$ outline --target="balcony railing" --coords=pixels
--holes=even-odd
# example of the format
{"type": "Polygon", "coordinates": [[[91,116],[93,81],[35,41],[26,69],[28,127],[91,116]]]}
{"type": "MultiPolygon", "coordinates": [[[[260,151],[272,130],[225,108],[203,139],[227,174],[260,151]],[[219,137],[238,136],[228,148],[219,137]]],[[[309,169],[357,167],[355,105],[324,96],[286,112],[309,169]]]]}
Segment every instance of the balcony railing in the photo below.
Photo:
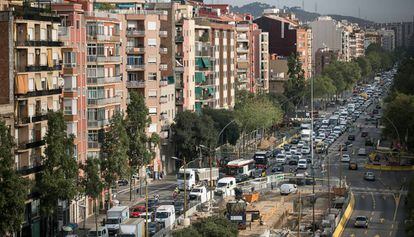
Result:
{"type": "Polygon", "coordinates": [[[143,70],[145,68],[145,64],[135,64],[133,65],[127,65],[126,69],[129,70],[143,70]]]}
{"type": "Polygon", "coordinates": [[[42,96],[54,95],[57,94],[61,94],[62,92],[62,88],[58,88],[56,89],[43,90],[37,91],[30,91],[25,94],[19,94],[17,95],[21,98],[31,97],[42,96]]]}
{"type": "Polygon", "coordinates": [[[104,56],[88,55],[87,57],[87,61],[90,62],[121,62],[121,57],[119,56],[104,56]]]}
{"type": "Polygon", "coordinates": [[[17,168],[17,172],[21,175],[25,176],[26,175],[37,173],[43,170],[44,166],[40,162],[26,166],[22,166],[17,168]]]}
{"type": "Polygon", "coordinates": [[[45,140],[39,140],[32,139],[28,140],[29,141],[19,143],[18,148],[22,150],[35,148],[38,147],[45,145],[45,140]]]}
{"type": "Polygon", "coordinates": [[[166,64],[160,64],[160,70],[163,71],[167,70],[168,69],[168,65],[166,64]]]}
{"type": "Polygon", "coordinates": [[[103,120],[88,120],[88,127],[91,128],[100,128],[106,126],[110,124],[109,120],[105,120],[107,119],[103,120]]]}
{"type": "Polygon", "coordinates": [[[116,97],[107,98],[95,99],[88,99],[88,105],[94,105],[98,106],[103,105],[114,104],[121,103],[121,97],[116,96],[116,97]]]}
{"type": "Polygon", "coordinates": [[[117,83],[121,82],[121,76],[117,76],[113,77],[103,77],[87,78],[87,81],[88,85],[101,85],[106,84],[117,83]]]}
{"type": "Polygon", "coordinates": [[[56,64],[52,66],[45,65],[41,66],[29,65],[31,66],[26,66],[24,72],[32,72],[49,71],[55,71],[62,70],[62,65],[60,64],[56,64]]]}
{"type": "Polygon", "coordinates": [[[178,43],[182,43],[184,41],[184,37],[181,35],[177,35],[175,38],[175,42],[178,43]]]}
{"type": "Polygon", "coordinates": [[[126,83],[126,87],[129,88],[145,88],[145,81],[127,81],[126,83]]]}
{"type": "Polygon", "coordinates": [[[125,35],[132,37],[141,37],[145,36],[145,31],[143,30],[128,29],[126,33],[128,33],[125,35]]]}
{"type": "Polygon", "coordinates": [[[160,104],[164,104],[168,102],[168,100],[167,96],[161,96],[159,100],[160,104]]]}
{"type": "Polygon", "coordinates": [[[164,48],[160,48],[160,52],[161,54],[165,54],[168,53],[168,48],[162,47],[164,48]]]}
{"type": "Polygon", "coordinates": [[[168,36],[168,32],[166,31],[159,31],[159,36],[162,37],[167,37],[168,36]]]}
{"type": "Polygon", "coordinates": [[[248,50],[247,48],[238,47],[237,50],[237,52],[242,53],[242,52],[246,52],[247,54],[248,50]]]}
{"type": "Polygon", "coordinates": [[[17,121],[19,125],[20,124],[25,124],[38,122],[42,121],[46,121],[48,117],[47,118],[47,114],[40,114],[35,116],[29,117],[22,117],[17,121]]]}
{"type": "Polygon", "coordinates": [[[63,42],[59,41],[47,40],[28,40],[24,41],[17,41],[16,44],[18,46],[36,47],[44,46],[51,47],[61,47],[63,46],[63,42]]]}

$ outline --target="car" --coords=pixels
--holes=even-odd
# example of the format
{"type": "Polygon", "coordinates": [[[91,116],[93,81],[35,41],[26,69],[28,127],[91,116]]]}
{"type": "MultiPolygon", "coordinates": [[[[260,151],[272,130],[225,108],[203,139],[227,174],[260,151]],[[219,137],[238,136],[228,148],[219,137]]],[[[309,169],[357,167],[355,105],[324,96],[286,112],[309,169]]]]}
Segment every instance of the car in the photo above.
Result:
{"type": "Polygon", "coordinates": [[[290,143],[293,144],[298,144],[299,143],[299,139],[295,138],[293,138],[290,143]]]}
{"type": "Polygon", "coordinates": [[[303,141],[299,141],[297,145],[297,148],[301,148],[305,145],[307,144],[303,141]]]}
{"type": "Polygon", "coordinates": [[[350,169],[348,170],[357,170],[358,168],[357,162],[355,161],[350,161],[349,164],[348,168],[350,169]]]}
{"type": "Polygon", "coordinates": [[[278,148],[277,148],[272,151],[273,157],[275,157],[279,154],[282,153],[282,149],[278,148]]]}
{"type": "Polygon", "coordinates": [[[177,200],[174,202],[174,206],[176,214],[180,215],[184,213],[184,201],[181,201],[177,200]]]}
{"type": "Polygon", "coordinates": [[[236,182],[237,183],[238,183],[246,181],[250,178],[249,177],[247,174],[238,174],[235,176],[236,182]]]}
{"type": "Polygon", "coordinates": [[[292,159],[294,158],[290,159],[288,162],[288,165],[297,165],[298,164],[298,160],[296,159],[292,159]]]}
{"type": "Polygon", "coordinates": [[[347,154],[342,154],[341,161],[342,162],[350,162],[350,156],[347,154]]]}
{"type": "Polygon", "coordinates": [[[286,162],[286,158],[285,154],[278,154],[276,157],[276,162],[279,163],[285,164],[286,162]]]}
{"type": "Polygon", "coordinates": [[[366,216],[357,216],[355,220],[354,227],[359,228],[368,228],[368,217],[366,216]]]}
{"type": "Polygon", "coordinates": [[[290,144],[285,144],[284,143],[283,148],[285,151],[289,151],[291,146],[290,144]]]}
{"type": "Polygon", "coordinates": [[[291,159],[292,157],[292,155],[291,151],[286,151],[285,154],[286,159],[291,159]]]}
{"type": "Polygon", "coordinates": [[[348,140],[351,141],[355,141],[355,135],[348,135],[348,140]]]}
{"type": "Polygon", "coordinates": [[[347,148],[348,146],[344,144],[342,144],[338,147],[338,151],[339,151],[343,150],[341,151],[347,151],[347,148]]]}
{"type": "Polygon", "coordinates": [[[129,182],[125,179],[120,179],[122,180],[118,180],[117,183],[119,186],[127,186],[129,182]]]}
{"type": "Polygon", "coordinates": [[[278,165],[272,167],[272,168],[271,172],[274,173],[280,172],[284,172],[284,166],[282,164],[278,164],[278,165]]]}
{"type": "Polygon", "coordinates": [[[366,156],[367,155],[366,150],[365,148],[359,148],[358,153],[359,156],[366,156]]]}
{"type": "Polygon", "coordinates": [[[305,159],[300,159],[297,163],[297,169],[307,169],[307,160],[305,159]]]}
{"type": "Polygon", "coordinates": [[[368,136],[368,132],[364,131],[361,133],[361,137],[367,137],[368,136]]]}
{"type": "Polygon", "coordinates": [[[375,176],[373,172],[366,172],[364,175],[364,179],[368,181],[375,181],[375,176]]]}
{"type": "Polygon", "coordinates": [[[146,212],[146,207],[143,205],[137,205],[130,208],[130,218],[138,218],[140,215],[141,214],[146,212]]]}
{"type": "Polygon", "coordinates": [[[161,229],[163,229],[160,227],[162,227],[160,223],[156,222],[152,222],[148,223],[148,228],[149,236],[153,236],[154,235],[161,229]]]}
{"type": "Polygon", "coordinates": [[[292,193],[296,193],[298,191],[297,186],[298,185],[293,184],[285,183],[287,184],[282,184],[280,188],[280,194],[283,195],[287,195],[292,193]]]}
{"type": "Polygon", "coordinates": [[[307,146],[303,146],[301,150],[301,153],[304,154],[309,154],[310,152],[310,147],[307,146]]]}

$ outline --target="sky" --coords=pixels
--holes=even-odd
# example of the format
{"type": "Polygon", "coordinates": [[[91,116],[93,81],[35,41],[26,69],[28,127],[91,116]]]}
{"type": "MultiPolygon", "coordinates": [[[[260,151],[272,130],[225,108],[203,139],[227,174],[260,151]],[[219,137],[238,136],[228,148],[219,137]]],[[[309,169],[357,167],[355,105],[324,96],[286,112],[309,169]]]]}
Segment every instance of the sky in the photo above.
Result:
{"type": "MultiPolygon", "coordinates": [[[[317,12],[321,14],[338,14],[359,17],[359,8],[361,18],[377,22],[388,22],[409,21],[413,21],[414,15],[414,0],[303,0],[305,4],[305,11],[315,12],[315,2],[317,5],[317,12]]],[[[214,1],[216,3],[227,3],[239,6],[256,1],[262,2],[281,7],[286,6],[302,6],[302,0],[205,0],[205,2],[210,3],[210,1],[214,1]]]]}

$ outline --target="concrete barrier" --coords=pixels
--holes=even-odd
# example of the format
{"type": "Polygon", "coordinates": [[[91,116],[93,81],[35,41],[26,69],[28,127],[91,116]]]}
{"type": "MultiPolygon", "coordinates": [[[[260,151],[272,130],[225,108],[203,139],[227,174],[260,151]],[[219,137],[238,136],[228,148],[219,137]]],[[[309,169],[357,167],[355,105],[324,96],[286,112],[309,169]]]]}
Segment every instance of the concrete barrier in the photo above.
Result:
{"type": "Polygon", "coordinates": [[[354,193],[350,192],[350,200],[346,209],[341,218],[337,227],[336,227],[334,232],[332,236],[335,237],[340,237],[342,234],[352,214],[354,207],[355,203],[355,199],[353,194],[354,193]]]}
{"type": "Polygon", "coordinates": [[[365,164],[365,168],[368,169],[376,170],[387,171],[414,171],[414,166],[393,166],[381,165],[365,164]]]}

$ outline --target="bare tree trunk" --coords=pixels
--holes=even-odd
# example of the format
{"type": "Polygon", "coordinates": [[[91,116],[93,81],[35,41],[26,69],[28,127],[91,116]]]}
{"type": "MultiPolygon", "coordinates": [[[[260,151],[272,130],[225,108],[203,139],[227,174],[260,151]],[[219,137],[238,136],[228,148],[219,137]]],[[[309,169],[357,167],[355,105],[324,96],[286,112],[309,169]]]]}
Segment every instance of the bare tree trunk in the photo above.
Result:
{"type": "Polygon", "coordinates": [[[96,236],[97,237],[98,237],[98,217],[97,212],[98,212],[96,203],[96,199],[94,199],[94,207],[95,211],[94,209],[95,220],[96,236]]]}

